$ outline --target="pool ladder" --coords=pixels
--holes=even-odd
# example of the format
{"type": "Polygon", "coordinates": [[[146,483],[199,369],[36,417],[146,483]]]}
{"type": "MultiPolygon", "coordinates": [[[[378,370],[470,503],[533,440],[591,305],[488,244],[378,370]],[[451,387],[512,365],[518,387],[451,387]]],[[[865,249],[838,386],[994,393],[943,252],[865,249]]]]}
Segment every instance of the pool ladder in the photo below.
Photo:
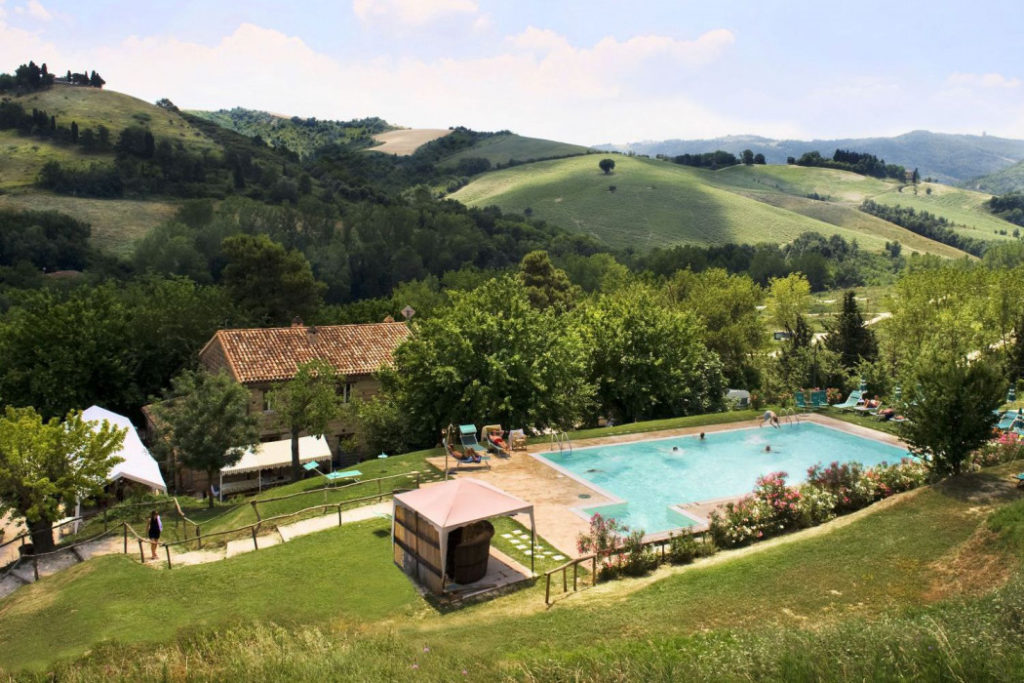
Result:
{"type": "Polygon", "coordinates": [[[793,424],[798,423],[803,413],[793,408],[786,408],[781,411],[780,422],[793,424]]]}
{"type": "Polygon", "coordinates": [[[552,432],[550,436],[550,450],[554,451],[557,445],[559,453],[566,451],[571,454],[573,449],[571,439],[565,431],[559,432],[552,432]]]}

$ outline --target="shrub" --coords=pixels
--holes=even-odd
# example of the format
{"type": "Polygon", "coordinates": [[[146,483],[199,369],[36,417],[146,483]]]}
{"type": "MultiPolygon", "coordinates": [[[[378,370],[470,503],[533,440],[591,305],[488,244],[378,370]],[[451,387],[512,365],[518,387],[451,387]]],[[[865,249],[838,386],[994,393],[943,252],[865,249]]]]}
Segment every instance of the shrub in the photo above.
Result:
{"type": "Polygon", "coordinates": [[[771,512],[771,521],[776,522],[779,531],[797,526],[798,514],[798,505],[800,498],[800,492],[792,488],[786,486],[785,480],[788,475],[784,472],[774,472],[759,478],[756,484],[753,495],[764,503],[771,512]]]}
{"type": "Polygon", "coordinates": [[[600,555],[610,553],[618,549],[622,543],[622,535],[628,533],[628,527],[621,525],[613,518],[606,518],[596,512],[590,519],[590,532],[579,534],[577,538],[577,550],[579,554],[592,553],[600,555]]]}
{"type": "Polygon", "coordinates": [[[670,563],[675,564],[689,564],[697,557],[700,552],[700,547],[691,534],[682,534],[680,535],[674,535],[670,538],[668,556],[670,563]]]}
{"type": "Polygon", "coordinates": [[[808,482],[834,494],[837,499],[835,511],[839,514],[853,511],[865,507],[875,500],[875,481],[868,477],[862,464],[856,462],[844,463],[832,462],[827,468],[823,468],[819,465],[815,465],[808,469],[808,482]]]}
{"type": "Polygon", "coordinates": [[[629,576],[642,576],[657,566],[657,558],[650,548],[645,546],[643,540],[644,530],[634,530],[624,539],[623,548],[626,559],[625,564],[622,568],[623,573],[629,576]]]}
{"type": "Polygon", "coordinates": [[[868,471],[868,475],[874,482],[876,499],[882,499],[895,494],[913,489],[924,484],[928,477],[928,470],[922,462],[910,459],[905,457],[900,463],[889,465],[884,462],[868,471]]]}
{"type": "Polygon", "coordinates": [[[811,484],[804,484],[800,489],[800,495],[797,505],[797,525],[802,528],[819,525],[832,519],[836,516],[835,511],[837,498],[832,492],[811,484]]]}
{"type": "Polygon", "coordinates": [[[726,503],[720,511],[713,511],[709,518],[709,532],[716,545],[726,548],[739,547],[760,539],[771,533],[772,511],[766,503],[752,496],[748,496],[734,503],[726,503]]]}

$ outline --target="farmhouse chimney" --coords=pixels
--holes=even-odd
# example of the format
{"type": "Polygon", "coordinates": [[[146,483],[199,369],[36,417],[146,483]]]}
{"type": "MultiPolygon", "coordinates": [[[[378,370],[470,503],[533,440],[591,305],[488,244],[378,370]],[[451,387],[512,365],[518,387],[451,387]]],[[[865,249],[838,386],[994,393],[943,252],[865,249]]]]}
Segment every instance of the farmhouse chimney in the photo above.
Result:
{"type": "Polygon", "coordinates": [[[318,331],[315,325],[312,325],[307,328],[307,337],[308,343],[312,345],[316,343],[318,339],[318,331]]]}

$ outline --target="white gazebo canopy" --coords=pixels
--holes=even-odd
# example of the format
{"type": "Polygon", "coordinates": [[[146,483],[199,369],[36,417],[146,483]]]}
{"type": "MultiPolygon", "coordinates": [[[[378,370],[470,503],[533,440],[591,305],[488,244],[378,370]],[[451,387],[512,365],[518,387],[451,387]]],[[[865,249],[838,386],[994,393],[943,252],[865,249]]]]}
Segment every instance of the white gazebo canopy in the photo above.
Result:
{"type": "Polygon", "coordinates": [[[94,405],[82,412],[83,420],[94,423],[93,429],[99,429],[104,421],[113,426],[127,430],[122,447],[115,455],[123,459],[121,463],[116,464],[107,476],[109,483],[122,479],[133,481],[166,493],[167,488],[157,463],[143,444],[131,421],[126,417],[94,405]]]}
{"type": "MultiPolygon", "coordinates": [[[[272,469],[290,466],[292,461],[291,454],[291,439],[260,443],[254,449],[247,449],[240,460],[236,463],[221,469],[221,476],[253,472],[257,472],[264,469],[272,469]]],[[[330,460],[332,456],[330,448],[324,437],[306,436],[299,438],[299,460],[301,464],[317,460],[330,460]]]]}
{"type": "Polygon", "coordinates": [[[448,533],[452,530],[476,522],[499,516],[509,516],[519,513],[529,513],[531,524],[531,571],[533,571],[533,559],[532,550],[535,544],[535,529],[534,506],[485,482],[473,479],[456,479],[435,484],[393,496],[392,533],[393,543],[395,534],[394,521],[397,517],[393,510],[400,505],[415,512],[438,531],[440,558],[441,583],[443,591],[447,559],[448,533]]]}

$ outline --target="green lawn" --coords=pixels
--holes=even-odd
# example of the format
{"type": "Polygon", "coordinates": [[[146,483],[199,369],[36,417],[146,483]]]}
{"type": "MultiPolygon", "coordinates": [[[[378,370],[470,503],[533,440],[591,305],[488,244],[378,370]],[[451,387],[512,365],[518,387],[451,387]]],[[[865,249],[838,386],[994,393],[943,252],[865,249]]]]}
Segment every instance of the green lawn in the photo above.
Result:
{"type": "MultiPolygon", "coordinates": [[[[617,247],[630,246],[639,249],[676,244],[786,243],[806,231],[840,235],[870,250],[881,250],[885,242],[896,239],[917,249],[949,255],[950,250],[886,223],[831,217],[826,221],[800,213],[821,209],[808,205],[812,200],[797,202],[799,210],[790,210],[748,196],[753,180],[751,176],[737,176],[740,186],[729,185],[722,173],[686,167],[659,160],[615,156],[616,167],[611,175],[605,175],[596,167],[600,154],[534,163],[484,174],[451,196],[471,206],[499,205],[503,210],[522,213],[529,209],[534,216],[573,231],[592,234],[617,247]]],[[[800,169],[820,173],[830,169],[800,169]]],[[[781,167],[774,167],[778,173],[791,172],[781,167]]],[[[883,189],[888,186],[880,184],[872,189],[883,189]]]]}
{"type": "Polygon", "coordinates": [[[11,668],[43,666],[58,657],[79,654],[98,643],[114,639],[124,643],[167,640],[183,629],[223,626],[242,621],[272,620],[281,623],[339,620],[348,623],[365,623],[391,616],[411,614],[422,605],[412,585],[398,569],[390,567],[389,523],[381,519],[337,528],[293,540],[287,544],[209,564],[166,570],[143,566],[126,556],[103,556],[24,588],[0,606],[0,642],[7,644],[0,652],[0,666],[11,668]]]}
{"type": "Polygon", "coordinates": [[[507,164],[512,158],[521,161],[532,159],[542,159],[586,154],[587,147],[543,139],[533,138],[512,134],[503,134],[486,138],[469,149],[461,151],[446,158],[438,165],[442,168],[454,168],[462,158],[486,158],[494,166],[507,164]]]}

